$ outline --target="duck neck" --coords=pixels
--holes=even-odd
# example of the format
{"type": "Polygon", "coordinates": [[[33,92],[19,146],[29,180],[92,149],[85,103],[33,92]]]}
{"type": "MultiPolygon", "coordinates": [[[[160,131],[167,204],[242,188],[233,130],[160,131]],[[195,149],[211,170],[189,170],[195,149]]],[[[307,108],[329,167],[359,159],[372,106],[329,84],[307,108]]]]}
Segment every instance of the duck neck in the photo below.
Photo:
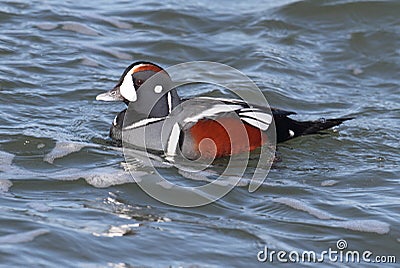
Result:
{"type": "Polygon", "coordinates": [[[165,117],[169,115],[173,110],[176,107],[181,103],[181,100],[175,89],[172,89],[161,97],[151,109],[149,116],[151,118],[161,117],[165,117]]]}
{"type": "Polygon", "coordinates": [[[135,114],[134,121],[139,121],[148,118],[159,118],[166,117],[182,102],[175,88],[167,92],[157,99],[156,99],[154,95],[146,96],[141,92],[138,93],[138,100],[134,102],[129,103],[129,109],[135,114]]]}

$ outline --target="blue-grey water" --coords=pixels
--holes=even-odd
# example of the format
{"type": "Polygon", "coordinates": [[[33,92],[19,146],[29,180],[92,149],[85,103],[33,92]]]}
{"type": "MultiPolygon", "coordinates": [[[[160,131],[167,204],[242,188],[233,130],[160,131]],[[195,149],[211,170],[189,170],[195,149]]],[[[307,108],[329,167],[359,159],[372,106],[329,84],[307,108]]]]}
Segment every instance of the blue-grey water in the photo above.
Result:
{"type": "MultiPolygon", "coordinates": [[[[264,267],[272,264],[268,260],[264,263],[257,261],[257,253],[265,248],[276,251],[312,251],[337,250],[338,239],[346,240],[348,250],[371,251],[373,256],[395,256],[400,262],[400,145],[400,2],[395,0],[372,1],[350,0],[322,1],[142,1],[35,1],[2,0],[0,7],[0,267],[264,267]],[[262,186],[251,194],[246,187],[238,186],[226,196],[212,204],[196,208],[179,208],[163,204],[146,195],[125,171],[123,153],[108,142],[108,129],[116,113],[124,108],[124,104],[96,102],[94,96],[113,87],[126,66],[137,60],[147,60],[166,67],[186,61],[203,60],[219,62],[232,66],[252,78],[273,106],[297,112],[296,120],[351,116],[356,118],[325,134],[303,137],[278,145],[278,159],[262,186]]],[[[227,93],[203,85],[179,93],[185,97],[204,95],[226,97],[227,93]]],[[[184,177],[175,169],[164,169],[168,177],[192,185],[201,182],[184,177]]],[[[327,259],[318,266],[355,267],[359,264],[334,262],[327,259]]],[[[376,263],[362,263],[376,268],[376,263]]],[[[396,267],[395,263],[382,267],[396,267]]]]}

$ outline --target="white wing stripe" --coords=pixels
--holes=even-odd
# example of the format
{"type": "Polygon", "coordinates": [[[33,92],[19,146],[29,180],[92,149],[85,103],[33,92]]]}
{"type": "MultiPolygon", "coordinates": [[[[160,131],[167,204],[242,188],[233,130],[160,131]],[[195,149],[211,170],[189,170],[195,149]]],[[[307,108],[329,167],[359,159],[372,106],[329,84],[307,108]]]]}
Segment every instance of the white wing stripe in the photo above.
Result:
{"type": "Polygon", "coordinates": [[[199,99],[208,100],[224,102],[232,104],[245,104],[247,103],[243,101],[238,99],[219,98],[211,97],[202,96],[200,97],[196,97],[199,99]]]}
{"type": "Polygon", "coordinates": [[[268,129],[269,125],[270,124],[266,124],[261,122],[254,119],[248,118],[243,117],[243,118],[240,119],[242,120],[253,126],[254,126],[264,131],[266,131],[268,129]]]}
{"type": "Polygon", "coordinates": [[[219,113],[233,112],[234,111],[242,108],[242,106],[238,105],[232,105],[218,104],[204,111],[197,115],[184,119],[184,123],[195,122],[203,118],[210,117],[214,116],[219,113]]]}
{"type": "Polygon", "coordinates": [[[260,121],[266,124],[271,124],[272,120],[272,116],[269,114],[261,112],[243,112],[245,113],[240,112],[240,115],[252,118],[260,121]]]}
{"type": "Polygon", "coordinates": [[[252,107],[248,108],[243,108],[239,111],[242,112],[249,112],[262,111],[258,108],[255,108],[252,107]]]}

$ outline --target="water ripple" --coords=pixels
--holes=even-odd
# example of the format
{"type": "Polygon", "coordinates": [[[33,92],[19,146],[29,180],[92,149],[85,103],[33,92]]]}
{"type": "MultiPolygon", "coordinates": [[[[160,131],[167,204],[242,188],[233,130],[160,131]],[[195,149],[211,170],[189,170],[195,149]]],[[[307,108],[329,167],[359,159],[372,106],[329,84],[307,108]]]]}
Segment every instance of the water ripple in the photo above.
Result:
{"type": "MultiPolygon", "coordinates": [[[[20,267],[32,262],[40,266],[54,266],[55,260],[47,256],[57,256],[57,266],[103,266],[107,263],[146,266],[259,266],[255,255],[265,244],[276,250],[304,249],[322,251],[341,238],[346,238],[352,248],[391,253],[398,247],[398,202],[400,81],[399,25],[400,3],[392,0],[376,1],[339,0],[335,1],[215,1],[191,2],[180,0],[160,1],[117,1],[112,4],[105,0],[49,2],[6,0],[0,5],[0,54],[2,58],[0,69],[0,205],[2,263],[20,267]],[[252,78],[274,106],[298,112],[295,118],[300,120],[348,116],[356,118],[323,135],[305,136],[278,146],[278,158],[264,183],[254,194],[247,191],[248,179],[255,169],[251,166],[238,187],[222,199],[210,205],[193,209],[173,208],[159,203],[145,194],[126,171],[122,152],[109,144],[108,131],[115,114],[125,108],[121,103],[107,104],[94,101],[96,95],[113,87],[126,66],[137,60],[150,60],[165,67],[186,61],[207,60],[229,64],[252,78]]],[[[196,185],[213,179],[224,167],[224,161],[203,172],[187,174],[156,161],[169,180],[188,185],[196,185]]],[[[200,94],[217,97],[234,96],[229,91],[205,84],[180,88],[181,96],[192,97],[200,94]]],[[[150,174],[139,158],[135,166],[143,179],[150,174]]]]}

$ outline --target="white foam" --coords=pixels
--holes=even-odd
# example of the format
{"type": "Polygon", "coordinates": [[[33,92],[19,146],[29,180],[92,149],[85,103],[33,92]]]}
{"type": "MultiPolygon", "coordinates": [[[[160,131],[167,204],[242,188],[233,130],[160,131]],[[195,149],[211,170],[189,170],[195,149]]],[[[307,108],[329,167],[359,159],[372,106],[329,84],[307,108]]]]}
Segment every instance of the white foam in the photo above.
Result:
{"type": "Polygon", "coordinates": [[[51,173],[51,177],[50,178],[59,180],[64,181],[74,181],[79,179],[82,178],[82,170],[77,168],[71,168],[59,171],[58,171],[51,173]]]}
{"type": "MultiPolygon", "coordinates": [[[[129,183],[140,181],[142,177],[149,174],[149,172],[142,171],[135,168],[130,168],[134,177],[128,172],[120,168],[112,167],[103,167],[84,172],[82,169],[74,168],[65,169],[51,173],[47,177],[54,179],[64,181],[75,181],[83,178],[89,184],[98,188],[102,188],[129,183]]],[[[20,177],[24,178],[29,177],[43,176],[43,173],[28,171],[12,165],[14,155],[9,153],[0,151],[0,172],[7,171],[8,175],[14,178],[20,177]]],[[[51,152],[44,156],[44,161],[51,163],[56,159],[63,157],[69,154],[80,150],[88,144],[83,143],[70,142],[57,142],[56,145],[51,152]]],[[[0,192],[7,192],[12,185],[13,185],[11,181],[6,179],[0,179],[0,192]]],[[[51,209],[44,204],[29,204],[28,206],[38,211],[47,211],[51,209]]],[[[159,162],[161,158],[152,158],[150,162],[156,166],[159,165],[163,167],[171,166],[171,164],[166,164],[159,162]]],[[[141,165],[139,166],[145,168],[147,165],[141,165]]],[[[142,164],[142,161],[137,160],[142,164]]]]}
{"type": "MultiPolygon", "coordinates": [[[[52,178],[63,181],[74,181],[79,179],[83,179],[89,184],[97,188],[104,188],[116,185],[135,182],[135,180],[130,173],[125,171],[121,169],[110,167],[104,167],[102,168],[98,168],[88,171],[83,171],[79,169],[72,168],[63,170],[52,174],[52,178]]],[[[144,171],[142,175],[139,171],[137,176],[144,176],[144,171]]]]}
{"type": "Polygon", "coordinates": [[[15,155],[13,154],[8,153],[3,151],[0,151],[0,171],[9,171],[11,167],[13,159],[14,159],[15,155]]]}
{"type": "Polygon", "coordinates": [[[32,203],[28,203],[28,207],[29,207],[39,212],[47,212],[52,210],[52,208],[46,204],[45,203],[33,202],[32,203]]]}
{"type": "Polygon", "coordinates": [[[326,180],[321,182],[321,186],[323,186],[323,187],[336,185],[336,184],[340,182],[336,180],[326,180]]]}
{"type": "Polygon", "coordinates": [[[134,223],[136,224],[128,224],[117,226],[111,226],[108,231],[102,233],[98,233],[94,232],[93,234],[94,236],[111,237],[120,237],[134,233],[135,232],[131,229],[140,227],[140,224],[138,223],[134,223]]]}
{"type": "Polygon", "coordinates": [[[0,179],[0,192],[8,192],[9,188],[13,185],[11,181],[6,179],[0,179]]]}
{"type": "MultiPolygon", "coordinates": [[[[13,160],[15,156],[16,155],[5,152],[0,151],[0,172],[6,172],[7,176],[8,177],[14,179],[19,177],[23,177],[27,174],[34,174],[36,175],[38,173],[29,172],[14,165],[13,164],[13,160]]],[[[5,179],[0,182],[1,186],[0,187],[5,190],[3,191],[8,191],[9,189],[12,185],[11,181],[5,179]]]]}
{"type": "Polygon", "coordinates": [[[45,155],[43,159],[45,161],[52,164],[53,163],[55,159],[61,158],[71,153],[80,151],[82,148],[86,146],[87,145],[83,143],[73,142],[57,142],[55,146],[52,151],[45,155]]]}
{"type": "MultiPolygon", "coordinates": [[[[21,174],[21,170],[17,167],[13,165],[13,160],[15,156],[16,155],[7,152],[1,151],[0,152],[0,172],[7,172],[7,175],[10,176],[12,175],[13,177],[17,176],[21,174]]],[[[0,192],[8,192],[9,188],[13,185],[11,181],[7,179],[0,179],[0,192]]]]}
{"type": "Polygon", "coordinates": [[[0,244],[13,244],[24,243],[33,241],[36,237],[49,233],[49,230],[45,229],[38,229],[31,231],[25,232],[0,236],[0,244]]]}
{"type": "MultiPolygon", "coordinates": [[[[80,176],[84,178],[88,184],[89,184],[97,188],[106,188],[112,186],[119,185],[127,183],[134,183],[135,179],[133,178],[129,172],[113,169],[111,173],[109,168],[107,172],[101,172],[100,173],[98,169],[94,171],[96,172],[89,172],[80,176]]],[[[146,175],[149,173],[139,172],[135,173],[136,176],[146,175]]]]}
{"type": "Polygon", "coordinates": [[[295,209],[306,212],[320,219],[325,219],[323,220],[332,219],[339,219],[333,215],[316,208],[315,208],[304,202],[303,201],[291,198],[283,197],[279,197],[281,198],[277,198],[273,199],[273,201],[279,203],[284,204],[295,209]]]}
{"type": "Polygon", "coordinates": [[[350,230],[364,232],[368,232],[381,234],[385,234],[389,233],[390,229],[390,225],[388,223],[382,222],[375,220],[348,220],[344,221],[335,221],[332,226],[337,227],[338,227],[350,230]]]}
{"type": "Polygon", "coordinates": [[[46,145],[43,143],[39,143],[37,146],[38,149],[41,149],[45,147],[46,145]]]}

